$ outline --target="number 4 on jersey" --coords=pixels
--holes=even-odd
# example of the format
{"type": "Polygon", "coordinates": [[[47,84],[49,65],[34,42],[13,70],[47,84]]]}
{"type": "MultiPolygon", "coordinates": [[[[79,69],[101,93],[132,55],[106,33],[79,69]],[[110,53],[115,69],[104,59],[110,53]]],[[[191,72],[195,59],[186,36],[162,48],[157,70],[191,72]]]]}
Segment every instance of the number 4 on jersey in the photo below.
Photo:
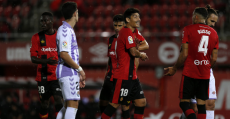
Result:
{"type": "Polygon", "coordinates": [[[208,46],[209,36],[205,36],[203,35],[199,44],[198,48],[198,52],[204,53],[204,56],[206,56],[208,48],[207,49],[208,46]]]}

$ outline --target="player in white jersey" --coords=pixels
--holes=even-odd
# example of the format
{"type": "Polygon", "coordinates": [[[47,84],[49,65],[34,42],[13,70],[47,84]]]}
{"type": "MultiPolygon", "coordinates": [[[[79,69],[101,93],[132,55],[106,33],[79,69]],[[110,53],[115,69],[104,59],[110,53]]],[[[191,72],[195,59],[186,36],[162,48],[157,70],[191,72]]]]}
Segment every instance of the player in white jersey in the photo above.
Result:
{"type": "MultiPolygon", "coordinates": [[[[214,119],[214,115],[215,103],[216,98],[217,100],[216,90],[215,81],[215,77],[214,77],[212,69],[210,69],[210,74],[209,91],[209,98],[210,99],[206,100],[206,119],[214,119]]],[[[206,21],[207,25],[211,26],[209,27],[214,27],[216,22],[218,21],[218,15],[215,9],[211,8],[211,6],[209,5],[206,6],[208,13],[208,17],[206,21]]],[[[191,99],[191,104],[192,102],[191,106],[196,113],[197,111],[196,99],[191,99]]],[[[183,113],[180,119],[186,119],[185,115],[183,114],[185,113],[183,113]]]]}
{"type": "Polygon", "coordinates": [[[79,64],[79,54],[77,40],[73,28],[78,20],[78,15],[77,4],[74,2],[66,2],[62,7],[62,13],[65,19],[62,24],[59,28],[57,32],[56,41],[57,39],[58,59],[58,65],[56,70],[56,74],[59,81],[59,84],[62,90],[62,94],[65,101],[65,107],[62,108],[59,112],[56,119],[75,119],[75,116],[77,112],[79,100],[80,100],[80,92],[79,88],[81,88],[85,87],[85,74],[83,70],[79,64]]]}

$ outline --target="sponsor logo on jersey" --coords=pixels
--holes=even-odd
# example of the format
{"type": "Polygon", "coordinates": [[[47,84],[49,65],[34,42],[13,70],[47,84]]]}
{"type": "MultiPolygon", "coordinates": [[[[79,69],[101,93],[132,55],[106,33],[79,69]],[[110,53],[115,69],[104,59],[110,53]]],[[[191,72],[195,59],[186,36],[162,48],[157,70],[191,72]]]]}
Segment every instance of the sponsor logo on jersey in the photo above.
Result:
{"type": "Polygon", "coordinates": [[[61,91],[61,89],[60,88],[56,88],[56,91],[61,91]]]}
{"type": "Polygon", "coordinates": [[[134,43],[133,42],[133,38],[130,36],[128,36],[129,45],[130,44],[134,43]]]}
{"type": "Polygon", "coordinates": [[[80,96],[80,92],[78,90],[77,95],[79,98],[80,96]]]}
{"type": "Polygon", "coordinates": [[[40,50],[44,52],[48,51],[52,52],[53,51],[57,51],[57,49],[56,48],[52,48],[48,47],[50,48],[43,48],[40,50]]]}
{"type": "Polygon", "coordinates": [[[145,92],[141,91],[140,90],[140,94],[143,94],[145,92]]]}
{"type": "Polygon", "coordinates": [[[204,60],[198,61],[200,60],[194,60],[194,64],[197,65],[208,65],[209,63],[209,61],[208,60],[204,60]]]}
{"type": "Polygon", "coordinates": [[[201,30],[197,30],[199,34],[206,34],[210,35],[211,33],[212,32],[204,29],[199,29],[201,30]]]}

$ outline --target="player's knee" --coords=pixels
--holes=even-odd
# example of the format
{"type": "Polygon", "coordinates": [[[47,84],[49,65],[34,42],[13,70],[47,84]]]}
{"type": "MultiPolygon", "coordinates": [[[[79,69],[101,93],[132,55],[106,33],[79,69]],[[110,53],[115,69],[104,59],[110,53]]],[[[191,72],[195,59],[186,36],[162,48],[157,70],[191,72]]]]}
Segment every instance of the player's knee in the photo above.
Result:
{"type": "Polygon", "coordinates": [[[135,106],[139,107],[143,107],[146,106],[146,98],[142,98],[144,99],[136,99],[134,102],[135,106]]]}
{"type": "Polygon", "coordinates": [[[62,104],[63,102],[63,100],[61,96],[54,95],[53,97],[55,101],[56,104],[62,104]]]}
{"type": "Polygon", "coordinates": [[[125,111],[129,110],[129,104],[128,106],[126,105],[122,105],[122,111],[125,111]]]}
{"type": "Polygon", "coordinates": [[[206,110],[214,110],[215,108],[215,100],[207,100],[206,105],[206,110]]]}
{"type": "Polygon", "coordinates": [[[46,100],[41,102],[41,106],[44,110],[44,108],[48,108],[49,106],[49,100],[46,100]]]}

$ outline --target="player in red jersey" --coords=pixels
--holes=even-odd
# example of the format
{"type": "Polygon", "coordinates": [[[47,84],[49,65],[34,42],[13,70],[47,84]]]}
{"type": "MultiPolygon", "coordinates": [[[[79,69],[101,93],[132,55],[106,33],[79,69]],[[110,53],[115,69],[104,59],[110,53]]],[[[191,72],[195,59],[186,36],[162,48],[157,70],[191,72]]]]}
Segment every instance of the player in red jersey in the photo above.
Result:
{"type": "Polygon", "coordinates": [[[122,105],[123,110],[125,111],[129,109],[129,105],[132,100],[134,101],[135,108],[134,115],[134,119],[143,119],[144,109],[146,105],[146,100],[144,96],[142,88],[141,88],[139,80],[137,79],[135,62],[134,64],[135,57],[140,58],[144,61],[148,58],[146,54],[142,52],[139,52],[134,41],[135,37],[135,32],[134,34],[135,29],[139,27],[140,25],[140,21],[139,10],[138,10],[134,8],[130,8],[125,11],[124,16],[126,24],[126,27],[123,27],[120,31],[117,40],[117,47],[116,51],[118,63],[118,67],[115,69],[113,79],[113,88],[112,93],[109,104],[104,111],[102,115],[102,119],[110,119],[110,118],[119,106],[122,105]]]}
{"type": "Polygon", "coordinates": [[[215,30],[207,25],[205,25],[205,21],[208,15],[207,9],[199,7],[194,10],[192,19],[193,21],[193,25],[186,26],[184,29],[182,39],[182,50],[176,64],[172,67],[165,68],[165,70],[170,70],[164,75],[169,76],[173,76],[178,68],[183,64],[184,64],[180,89],[179,95],[180,101],[180,106],[183,111],[188,119],[196,119],[196,115],[189,105],[190,99],[195,97],[196,95],[198,112],[197,119],[206,119],[206,115],[205,102],[208,98],[208,93],[210,73],[210,69],[215,63],[217,59],[218,49],[219,39],[218,41],[218,36],[215,30]]]}
{"type": "MultiPolygon", "coordinates": [[[[217,98],[216,93],[215,80],[212,69],[211,68],[210,73],[211,77],[210,75],[209,88],[209,98],[210,99],[206,100],[206,119],[214,119],[215,102],[215,101],[217,98]]],[[[208,12],[208,18],[206,20],[206,24],[211,27],[214,27],[216,22],[218,21],[218,14],[216,10],[212,8],[211,7],[210,5],[206,5],[206,8],[208,12]]],[[[196,113],[197,111],[196,99],[191,99],[191,107],[196,113]]],[[[185,113],[183,113],[180,119],[186,119],[186,118],[184,114],[185,113]]]]}
{"type": "MultiPolygon", "coordinates": [[[[113,23],[114,29],[116,34],[115,34],[108,39],[108,55],[109,59],[108,61],[107,70],[104,82],[100,95],[100,99],[99,104],[101,113],[103,113],[103,112],[107,105],[108,105],[110,96],[109,95],[112,89],[113,83],[112,85],[113,76],[113,72],[117,66],[116,49],[116,43],[118,34],[121,29],[122,28],[123,28],[125,24],[124,22],[124,18],[122,14],[117,14],[119,15],[115,15],[113,19],[113,23]]],[[[135,34],[137,44],[139,44],[138,50],[145,50],[149,48],[147,41],[144,38],[136,28],[134,32],[135,34]]],[[[130,115],[128,110],[122,112],[122,118],[129,118],[130,115]]],[[[135,64],[136,66],[139,65],[139,58],[136,58],[135,60],[135,64]]]]}
{"type": "Polygon", "coordinates": [[[39,114],[40,118],[42,119],[46,119],[48,118],[48,114],[49,100],[52,95],[55,101],[55,107],[56,115],[63,106],[63,102],[61,90],[59,84],[57,80],[55,71],[56,71],[58,55],[57,53],[56,42],[56,36],[57,32],[53,29],[53,17],[52,13],[48,12],[45,12],[41,15],[40,22],[42,29],[42,31],[33,35],[31,40],[32,44],[31,49],[30,47],[31,59],[32,63],[38,64],[37,69],[37,74],[36,79],[38,88],[39,96],[40,94],[41,108],[39,114]]]}

